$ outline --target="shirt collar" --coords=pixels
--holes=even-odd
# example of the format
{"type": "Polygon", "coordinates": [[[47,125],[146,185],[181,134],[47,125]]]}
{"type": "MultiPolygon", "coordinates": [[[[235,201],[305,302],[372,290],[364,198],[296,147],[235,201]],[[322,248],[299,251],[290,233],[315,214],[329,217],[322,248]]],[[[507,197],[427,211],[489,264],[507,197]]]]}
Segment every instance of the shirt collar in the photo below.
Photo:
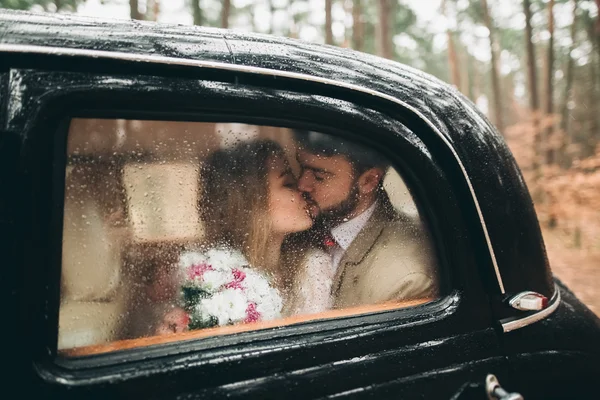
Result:
{"type": "Polygon", "coordinates": [[[332,229],[331,234],[339,246],[345,250],[347,250],[350,245],[363,228],[374,212],[377,204],[375,201],[369,208],[359,215],[350,220],[343,222],[332,229]]]}

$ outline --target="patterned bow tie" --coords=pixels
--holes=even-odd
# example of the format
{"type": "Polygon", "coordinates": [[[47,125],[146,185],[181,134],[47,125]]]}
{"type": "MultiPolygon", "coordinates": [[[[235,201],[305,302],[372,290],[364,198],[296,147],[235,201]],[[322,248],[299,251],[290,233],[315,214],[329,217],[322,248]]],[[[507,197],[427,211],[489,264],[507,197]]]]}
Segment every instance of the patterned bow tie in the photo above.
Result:
{"type": "Polygon", "coordinates": [[[337,243],[335,240],[332,235],[326,235],[323,240],[323,244],[327,249],[331,249],[333,247],[337,245],[337,243]]]}

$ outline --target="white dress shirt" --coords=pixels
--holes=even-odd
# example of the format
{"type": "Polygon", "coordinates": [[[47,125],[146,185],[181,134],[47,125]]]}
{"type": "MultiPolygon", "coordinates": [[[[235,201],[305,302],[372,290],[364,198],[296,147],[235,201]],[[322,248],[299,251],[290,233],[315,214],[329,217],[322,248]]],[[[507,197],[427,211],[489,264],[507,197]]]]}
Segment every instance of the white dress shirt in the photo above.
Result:
{"type": "Polygon", "coordinates": [[[344,254],[358,234],[359,234],[370,218],[375,210],[377,202],[374,202],[369,208],[359,215],[350,220],[343,222],[332,229],[331,234],[338,245],[329,250],[332,258],[332,266],[335,272],[344,254]]]}

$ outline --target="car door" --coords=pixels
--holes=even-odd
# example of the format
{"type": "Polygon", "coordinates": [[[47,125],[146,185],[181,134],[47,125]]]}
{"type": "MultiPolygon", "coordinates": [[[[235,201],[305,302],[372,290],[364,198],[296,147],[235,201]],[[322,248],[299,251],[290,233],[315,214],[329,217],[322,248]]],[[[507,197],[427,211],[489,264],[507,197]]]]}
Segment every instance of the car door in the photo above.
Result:
{"type": "MultiPolygon", "coordinates": [[[[501,381],[506,369],[487,296],[496,290],[490,251],[468,182],[453,153],[429,123],[409,109],[352,90],[289,78],[275,78],[248,70],[188,68],[156,65],[139,74],[133,68],[126,74],[114,72],[87,72],[73,63],[71,71],[45,71],[16,67],[2,74],[7,83],[6,137],[15,137],[20,149],[14,180],[20,182],[6,215],[14,213],[19,241],[14,265],[20,324],[9,336],[22,359],[10,376],[26,375],[32,384],[23,390],[63,398],[89,396],[140,396],[162,398],[225,396],[232,397],[249,396],[261,398],[344,396],[360,397],[445,398],[464,393],[472,384],[483,385],[487,373],[495,373],[501,381]],[[385,155],[405,183],[416,213],[427,227],[432,241],[441,284],[439,296],[414,305],[381,308],[376,306],[282,324],[222,333],[112,340],[105,313],[117,313],[119,320],[132,318],[126,301],[113,307],[111,294],[120,288],[132,288],[142,281],[125,282],[123,270],[93,276],[103,266],[122,259],[123,246],[114,255],[85,250],[90,243],[103,242],[109,250],[122,243],[105,228],[86,231],[73,279],[82,279],[82,291],[69,309],[84,308],[77,321],[87,321],[69,338],[72,348],[86,351],[65,351],[61,346],[66,290],[77,291],[65,283],[66,241],[79,235],[67,232],[71,209],[83,226],[93,226],[94,213],[149,221],[166,198],[175,203],[195,193],[191,189],[173,197],[167,188],[193,183],[194,168],[173,162],[174,153],[164,159],[143,151],[145,139],[153,146],[168,148],[177,122],[210,124],[221,139],[237,134],[232,126],[268,127],[263,134],[277,137],[277,129],[305,129],[322,132],[341,142],[354,142],[385,155]],[[77,206],[87,198],[100,197],[112,191],[125,210],[111,207],[112,214],[77,206]],[[136,137],[141,150],[136,153],[134,143],[128,156],[110,156],[129,139],[121,134],[136,125],[147,128],[136,137]],[[73,162],[102,167],[104,175],[78,178],[73,162]],[[130,207],[136,196],[153,198],[141,210],[130,207]],[[167,182],[148,190],[134,179],[167,182]],[[141,177],[134,172],[143,163],[153,164],[141,177]],[[111,170],[120,175],[120,183],[111,184],[111,170]],[[110,124],[110,139],[99,126],[110,124]],[[96,185],[96,192],[88,192],[89,185],[96,185]],[[110,282],[97,289],[98,282],[110,282]]],[[[148,238],[135,249],[135,256],[147,263],[178,246],[176,239],[158,246],[151,239],[184,224],[190,237],[194,235],[194,223],[172,214],[172,225],[158,223],[156,232],[144,232],[143,228],[132,234],[148,238]]],[[[189,128],[182,127],[179,145],[200,152],[215,144],[195,139],[189,128]]]]}

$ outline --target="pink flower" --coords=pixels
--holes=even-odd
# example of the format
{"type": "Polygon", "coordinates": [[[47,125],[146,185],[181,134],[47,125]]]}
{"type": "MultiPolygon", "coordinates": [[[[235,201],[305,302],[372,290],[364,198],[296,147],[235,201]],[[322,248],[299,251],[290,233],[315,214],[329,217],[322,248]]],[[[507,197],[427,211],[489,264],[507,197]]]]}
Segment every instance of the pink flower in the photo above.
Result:
{"type": "Polygon", "coordinates": [[[196,264],[189,267],[189,268],[187,272],[188,274],[188,279],[193,280],[196,278],[202,279],[203,276],[205,272],[214,270],[212,266],[208,264],[204,263],[200,264],[196,264]]]}
{"type": "Polygon", "coordinates": [[[256,309],[256,303],[249,303],[247,308],[246,311],[246,319],[243,321],[246,323],[256,322],[260,319],[261,315],[260,314],[256,309]]]}
{"type": "Polygon", "coordinates": [[[246,277],[246,273],[241,270],[237,269],[233,269],[232,271],[235,280],[240,282],[244,280],[246,277]]]}
{"type": "Polygon", "coordinates": [[[232,272],[234,279],[230,282],[225,285],[226,288],[243,289],[242,285],[241,284],[244,280],[246,278],[246,274],[241,270],[237,269],[233,269],[232,272]]]}

